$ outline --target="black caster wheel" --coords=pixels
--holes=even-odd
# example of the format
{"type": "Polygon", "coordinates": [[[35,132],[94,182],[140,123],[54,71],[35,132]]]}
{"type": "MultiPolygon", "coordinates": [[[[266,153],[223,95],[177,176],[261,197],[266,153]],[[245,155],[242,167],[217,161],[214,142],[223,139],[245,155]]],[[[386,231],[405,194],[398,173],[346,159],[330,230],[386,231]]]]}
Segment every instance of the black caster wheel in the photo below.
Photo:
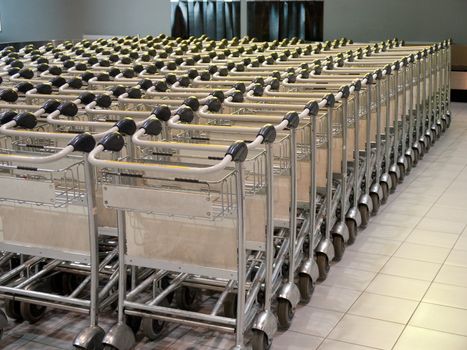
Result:
{"type": "Polygon", "coordinates": [[[252,350],[266,350],[270,349],[271,345],[271,344],[268,339],[268,337],[263,331],[257,330],[253,330],[252,332],[251,345],[252,350]]]}
{"type": "Polygon", "coordinates": [[[155,319],[149,318],[143,318],[142,322],[141,323],[141,328],[142,330],[144,335],[151,341],[159,339],[165,335],[166,326],[167,326],[166,322],[155,319]]]}
{"type": "Polygon", "coordinates": [[[346,225],[348,229],[349,234],[349,238],[347,242],[348,245],[350,245],[354,243],[356,239],[357,233],[357,225],[354,219],[346,219],[346,225]]]}
{"type": "Polygon", "coordinates": [[[130,327],[134,334],[136,334],[139,330],[141,326],[142,320],[142,318],[138,316],[127,315],[126,318],[125,323],[130,327]]]}
{"type": "Polygon", "coordinates": [[[363,204],[360,204],[358,205],[361,217],[361,228],[366,228],[369,222],[370,215],[369,210],[367,206],[363,204]]]}
{"type": "Polygon", "coordinates": [[[339,261],[341,260],[344,254],[345,250],[345,243],[343,237],[339,235],[335,235],[333,238],[333,244],[335,252],[334,261],[338,262],[339,261]]]}
{"type": "Polygon", "coordinates": [[[4,331],[4,329],[3,327],[7,325],[8,323],[7,315],[2,311],[0,309],[0,325],[2,325],[2,329],[1,327],[0,330],[0,341],[3,337],[4,331]]]}
{"type": "Polygon", "coordinates": [[[411,171],[413,166],[412,163],[412,157],[406,157],[407,161],[407,168],[405,173],[406,175],[410,174],[411,171]]]}
{"type": "MultiPolygon", "coordinates": [[[[150,340],[155,340],[160,338],[164,336],[167,328],[167,322],[147,317],[144,317],[141,322],[141,329],[144,335],[150,340]]],[[[169,303],[167,299],[168,298],[164,298],[162,302],[158,305],[165,307],[169,307],[169,303]]],[[[159,294],[162,290],[156,290],[156,295],[159,294]]]]}
{"type": "Polygon", "coordinates": [[[398,164],[400,175],[399,179],[399,183],[403,183],[403,182],[405,178],[406,172],[404,164],[398,164]]]}
{"type": "Polygon", "coordinates": [[[10,318],[14,319],[15,321],[19,322],[23,321],[22,314],[21,316],[20,304],[22,304],[18,301],[9,299],[5,299],[4,304],[5,314],[10,318]]]}
{"type": "Polygon", "coordinates": [[[314,284],[311,277],[308,275],[303,273],[298,275],[298,288],[300,292],[301,298],[301,303],[303,304],[307,304],[311,299],[312,295],[314,291],[314,284]]]}
{"type": "Polygon", "coordinates": [[[382,197],[381,204],[386,204],[389,196],[389,188],[387,183],[385,182],[381,182],[380,185],[382,189],[383,196],[382,197]]]}
{"type": "Polygon", "coordinates": [[[201,305],[201,290],[196,288],[183,286],[177,289],[174,296],[175,301],[177,306],[181,309],[191,311],[198,311],[201,305]]]}
{"type": "Polygon", "coordinates": [[[28,323],[33,324],[41,320],[44,315],[46,311],[46,307],[25,302],[21,302],[20,305],[20,313],[23,320],[30,322],[28,323]]]}
{"type": "Polygon", "coordinates": [[[414,148],[413,151],[413,158],[412,165],[413,167],[417,166],[417,165],[420,160],[420,153],[418,149],[416,148],[414,148]]]}
{"type": "Polygon", "coordinates": [[[285,299],[279,299],[278,302],[277,307],[278,325],[280,329],[285,330],[289,329],[290,326],[295,313],[289,301],[285,299]]]}
{"type": "Polygon", "coordinates": [[[319,279],[320,281],[324,281],[327,277],[328,271],[329,273],[330,267],[329,262],[327,256],[323,254],[317,254],[317,258],[316,256],[319,273],[319,279]]]}
{"type": "Polygon", "coordinates": [[[447,127],[447,123],[446,119],[441,119],[441,131],[444,133],[446,131],[447,127]]]}
{"type": "Polygon", "coordinates": [[[223,313],[225,317],[231,318],[235,318],[237,313],[237,295],[233,293],[229,293],[231,294],[228,294],[223,303],[223,313]]]}
{"type": "Polygon", "coordinates": [[[370,193],[370,195],[372,202],[373,206],[372,215],[377,215],[380,208],[381,204],[379,197],[377,193],[370,193]]]}
{"type": "Polygon", "coordinates": [[[393,172],[392,172],[389,174],[391,179],[391,187],[390,192],[393,193],[394,193],[397,187],[398,183],[397,175],[393,172]]]}

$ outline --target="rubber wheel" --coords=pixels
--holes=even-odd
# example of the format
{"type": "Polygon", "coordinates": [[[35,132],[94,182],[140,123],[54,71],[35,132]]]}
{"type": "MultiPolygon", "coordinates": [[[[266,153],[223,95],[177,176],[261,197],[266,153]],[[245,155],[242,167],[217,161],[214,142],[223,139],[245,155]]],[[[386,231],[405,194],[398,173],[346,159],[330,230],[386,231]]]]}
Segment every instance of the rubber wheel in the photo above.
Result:
{"type": "Polygon", "coordinates": [[[319,279],[320,281],[324,281],[327,277],[328,271],[329,273],[330,267],[329,262],[327,256],[323,254],[318,254],[316,258],[319,272],[319,279]]]}
{"type": "Polygon", "coordinates": [[[441,119],[441,129],[443,133],[446,131],[447,127],[447,121],[445,119],[441,119]]]}
{"type": "Polygon", "coordinates": [[[408,175],[411,171],[413,166],[412,163],[412,157],[408,156],[406,156],[407,162],[407,168],[405,174],[408,175]]]}
{"type": "Polygon", "coordinates": [[[189,311],[199,311],[201,304],[201,292],[199,289],[190,287],[183,286],[175,291],[174,298],[177,306],[181,309],[189,311]]]}
{"type": "Polygon", "coordinates": [[[372,215],[377,215],[381,205],[378,194],[374,193],[370,193],[370,197],[372,201],[373,206],[372,215]]]}
{"type": "Polygon", "coordinates": [[[19,322],[23,320],[21,313],[20,306],[20,302],[15,300],[7,299],[5,299],[4,303],[4,307],[5,313],[8,317],[14,319],[14,320],[19,322]]]}
{"type": "Polygon", "coordinates": [[[149,318],[143,318],[142,322],[141,323],[141,328],[145,336],[150,340],[156,340],[162,337],[166,328],[166,322],[155,319],[149,318]]]}
{"type": "Polygon", "coordinates": [[[236,318],[237,312],[237,295],[233,293],[229,293],[225,299],[223,303],[223,308],[224,312],[223,313],[225,317],[232,318],[236,318]]]}
{"type": "Polygon", "coordinates": [[[117,348],[111,345],[106,344],[102,349],[103,350],[118,350],[117,348]]]}
{"type": "Polygon", "coordinates": [[[393,172],[390,172],[389,174],[391,179],[391,183],[392,185],[390,191],[392,193],[394,193],[397,187],[398,183],[397,175],[393,172]]]}
{"type": "Polygon", "coordinates": [[[125,323],[130,327],[134,334],[136,334],[139,330],[141,326],[142,321],[142,317],[130,315],[127,315],[126,318],[125,323]]]}
{"type": "Polygon", "coordinates": [[[334,260],[335,261],[337,262],[341,260],[344,254],[345,250],[345,243],[343,237],[339,235],[335,235],[333,238],[333,244],[335,253],[334,260]]]}
{"type": "Polygon", "coordinates": [[[46,307],[25,302],[21,302],[20,305],[20,312],[21,316],[24,320],[30,322],[28,323],[33,324],[41,320],[44,315],[46,311],[46,307]]]}
{"type": "Polygon", "coordinates": [[[278,325],[280,329],[285,330],[289,329],[291,323],[294,316],[294,311],[289,301],[285,299],[280,299],[279,298],[277,307],[278,325]]]}
{"type": "Polygon", "coordinates": [[[420,153],[418,149],[414,147],[413,152],[414,155],[412,165],[415,166],[417,165],[420,159],[420,153]]]}
{"type": "Polygon", "coordinates": [[[349,238],[347,242],[348,245],[350,245],[354,243],[356,239],[357,235],[357,225],[354,219],[346,219],[346,225],[348,229],[349,234],[349,238]]]}
{"type": "Polygon", "coordinates": [[[271,344],[269,343],[267,335],[263,332],[259,330],[252,330],[251,346],[252,350],[268,350],[271,346],[271,344]]]}
{"type": "Polygon", "coordinates": [[[298,288],[300,292],[301,298],[301,303],[303,304],[307,304],[311,299],[312,295],[314,291],[314,284],[312,278],[308,275],[303,273],[298,275],[298,288]]]}
{"type": "Polygon", "coordinates": [[[361,218],[361,226],[362,228],[366,228],[369,222],[370,215],[369,214],[369,210],[367,206],[363,204],[359,204],[358,207],[360,212],[361,218]]]}
{"type": "Polygon", "coordinates": [[[400,175],[399,179],[399,183],[403,183],[403,182],[405,178],[406,173],[405,166],[404,164],[398,164],[400,175]]]}
{"type": "Polygon", "coordinates": [[[380,187],[381,185],[383,195],[382,199],[381,204],[386,204],[389,196],[389,190],[387,182],[380,182],[380,187]]]}

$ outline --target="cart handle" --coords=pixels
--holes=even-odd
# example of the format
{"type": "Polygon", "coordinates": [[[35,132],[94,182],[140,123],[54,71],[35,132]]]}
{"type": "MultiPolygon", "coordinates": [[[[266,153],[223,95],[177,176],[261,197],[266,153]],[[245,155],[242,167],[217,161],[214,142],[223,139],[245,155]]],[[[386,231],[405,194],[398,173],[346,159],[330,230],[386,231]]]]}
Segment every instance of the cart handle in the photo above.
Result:
{"type": "MultiPolygon", "coordinates": [[[[4,154],[0,154],[0,161],[13,162],[17,162],[33,164],[42,164],[51,162],[59,160],[64,158],[73,152],[82,152],[87,153],[91,152],[94,148],[96,143],[92,135],[88,133],[81,133],[83,134],[76,135],[63,149],[56,153],[51,155],[45,156],[28,156],[20,155],[4,154]]],[[[15,124],[15,121],[10,122],[15,124]]]]}
{"type": "Polygon", "coordinates": [[[222,160],[218,163],[214,165],[206,167],[180,166],[143,163],[127,162],[111,160],[106,160],[98,159],[97,156],[104,151],[118,152],[124,147],[124,138],[119,132],[106,135],[99,143],[89,154],[88,158],[90,163],[98,167],[105,168],[136,170],[142,171],[147,170],[155,170],[169,174],[176,175],[182,174],[187,175],[200,175],[212,173],[225,169],[231,162],[243,162],[246,158],[248,154],[248,148],[245,142],[241,141],[237,141],[228,148],[222,160]]]}

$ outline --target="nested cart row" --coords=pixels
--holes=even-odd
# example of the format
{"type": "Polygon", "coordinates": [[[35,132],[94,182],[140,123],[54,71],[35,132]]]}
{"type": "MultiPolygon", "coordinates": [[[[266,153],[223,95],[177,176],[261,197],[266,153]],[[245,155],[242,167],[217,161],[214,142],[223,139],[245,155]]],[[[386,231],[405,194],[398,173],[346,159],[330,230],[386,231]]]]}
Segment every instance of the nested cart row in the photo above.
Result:
{"type": "Polygon", "coordinates": [[[261,43],[251,39],[212,41],[207,38],[171,39],[163,37],[121,38],[25,48],[17,52],[8,47],[2,51],[0,105],[1,162],[2,262],[5,271],[0,278],[0,291],[8,317],[35,322],[41,318],[46,306],[90,314],[90,325],[73,341],[76,348],[132,349],[136,331],[141,330],[151,341],[166,335],[168,322],[235,333],[235,348],[245,348],[245,334],[255,350],[269,348],[277,328],[289,328],[297,305],[310,300],[316,280],[325,280],[332,260],[340,261],[347,245],[355,241],[359,227],[364,228],[391,192],[449,125],[449,42],[412,46],[395,40],[369,45],[342,40],[311,44],[292,41],[261,43]],[[115,310],[117,323],[106,333],[99,326],[97,315],[115,310]]]}

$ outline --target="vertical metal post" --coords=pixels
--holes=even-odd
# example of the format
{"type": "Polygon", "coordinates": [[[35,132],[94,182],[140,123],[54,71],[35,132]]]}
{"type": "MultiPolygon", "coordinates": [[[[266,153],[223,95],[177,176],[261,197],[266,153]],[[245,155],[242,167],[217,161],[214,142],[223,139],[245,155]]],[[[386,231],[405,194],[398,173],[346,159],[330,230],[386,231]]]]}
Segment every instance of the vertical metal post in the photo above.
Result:
{"type": "Polygon", "coordinates": [[[327,173],[326,204],[326,234],[325,239],[329,239],[331,230],[331,217],[332,203],[333,171],[333,163],[332,165],[333,157],[333,130],[332,126],[333,120],[333,108],[330,106],[328,106],[327,111],[327,173]]]}
{"type": "Polygon", "coordinates": [[[380,165],[381,163],[380,144],[381,146],[381,81],[379,78],[376,83],[376,101],[377,99],[376,108],[377,123],[376,128],[376,181],[379,181],[381,174],[381,170],[382,170],[380,165]]]}
{"type": "Polygon", "coordinates": [[[341,124],[342,122],[342,161],[341,165],[342,177],[342,182],[341,186],[342,190],[341,201],[341,207],[340,218],[341,222],[345,223],[345,217],[347,209],[347,123],[348,103],[348,99],[344,98],[342,102],[342,108],[343,110],[341,124]]]}
{"type": "Polygon", "coordinates": [[[402,134],[401,141],[401,156],[405,156],[407,136],[406,117],[407,119],[407,65],[404,65],[403,69],[402,70],[402,87],[403,85],[402,92],[402,111],[401,115],[402,119],[401,124],[402,129],[401,136],[402,134]]]}
{"type": "Polygon", "coordinates": [[[291,189],[291,197],[290,218],[289,235],[290,239],[289,248],[289,271],[288,282],[293,284],[295,275],[295,254],[297,218],[297,190],[296,161],[297,154],[296,149],[296,129],[291,127],[290,132],[290,157],[291,167],[290,171],[291,189]]]}
{"type": "Polygon", "coordinates": [[[415,136],[416,138],[415,142],[418,143],[420,138],[420,125],[421,113],[420,109],[421,89],[421,60],[417,60],[416,62],[417,70],[417,88],[416,86],[417,94],[416,92],[417,97],[415,102],[416,104],[416,132],[415,136]]]}
{"type": "Polygon", "coordinates": [[[269,311],[271,309],[272,291],[273,258],[274,254],[273,239],[274,241],[274,224],[273,217],[274,219],[273,206],[273,148],[271,143],[266,143],[266,176],[267,198],[267,217],[266,240],[266,265],[265,288],[265,311],[269,311]]]}
{"type": "Polygon", "coordinates": [[[372,87],[370,83],[368,83],[367,88],[367,111],[366,134],[366,161],[365,184],[365,194],[369,194],[371,183],[371,126],[371,111],[372,87]]]}
{"type": "Polygon", "coordinates": [[[244,334],[243,334],[245,326],[244,324],[245,312],[244,308],[245,304],[245,289],[246,279],[245,275],[246,271],[245,236],[245,221],[244,204],[245,198],[243,182],[243,171],[242,162],[235,162],[236,175],[235,173],[236,181],[237,205],[237,254],[238,260],[237,283],[237,307],[236,330],[236,346],[240,347],[244,347],[244,334]]]}
{"type": "Polygon", "coordinates": [[[317,192],[316,187],[316,177],[317,173],[316,168],[317,161],[316,160],[317,156],[316,141],[317,143],[316,135],[317,121],[316,123],[317,116],[312,115],[310,118],[311,120],[311,128],[310,157],[310,172],[311,176],[310,193],[309,202],[310,200],[310,215],[309,238],[309,258],[314,258],[315,238],[315,231],[317,222],[316,219],[316,196],[317,192]]]}
{"type": "MultiPolygon", "coordinates": [[[[389,172],[390,167],[391,163],[390,154],[391,149],[390,145],[391,135],[391,129],[390,131],[391,125],[390,121],[391,105],[390,101],[391,99],[391,75],[387,74],[385,80],[386,78],[386,119],[385,132],[386,136],[385,141],[385,172],[389,172]]],[[[395,184],[392,184],[394,189],[395,184]]]]}
{"type": "Polygon", "coordinates": [[[98,309],[99,263],[98,238],[98,233],[96,221],[95,190],[94,186],[95,182],[94,174],[94,170],[88,160],[87,155],[84,155],[84,170],[86,191],[88,218],[88,224],[90,248],[90,273],[91,277],[90,288],[90,326],[98,326],[98,309]]]}
{"type": "Polygon", "coordinates": [[[399,153],[399,91],[398,93],[399,87],[399,72],[397,69],[394,73],[394,129],[394,135],[393,154],[394,158],[393,160],[395,165],[397,166],[398,157],[399,153]]]}
{"type": "Polygon", "coordinates": [[[353,205],[356,209],[358,206],[358,201],[360,193],[360,184],[359,180],[360,174],[360,165],[359,158],[360,160],[359,151],[360,150],[359,139],[360,135],[359,130],[360,108],[360,92],[355,90],[354,112],[354,116],[355,120],[354,121],[355,125],[354,134],[355,139],[354,142],[354,170],[353,168],[354,176],[354,190],[353,205]]]}

